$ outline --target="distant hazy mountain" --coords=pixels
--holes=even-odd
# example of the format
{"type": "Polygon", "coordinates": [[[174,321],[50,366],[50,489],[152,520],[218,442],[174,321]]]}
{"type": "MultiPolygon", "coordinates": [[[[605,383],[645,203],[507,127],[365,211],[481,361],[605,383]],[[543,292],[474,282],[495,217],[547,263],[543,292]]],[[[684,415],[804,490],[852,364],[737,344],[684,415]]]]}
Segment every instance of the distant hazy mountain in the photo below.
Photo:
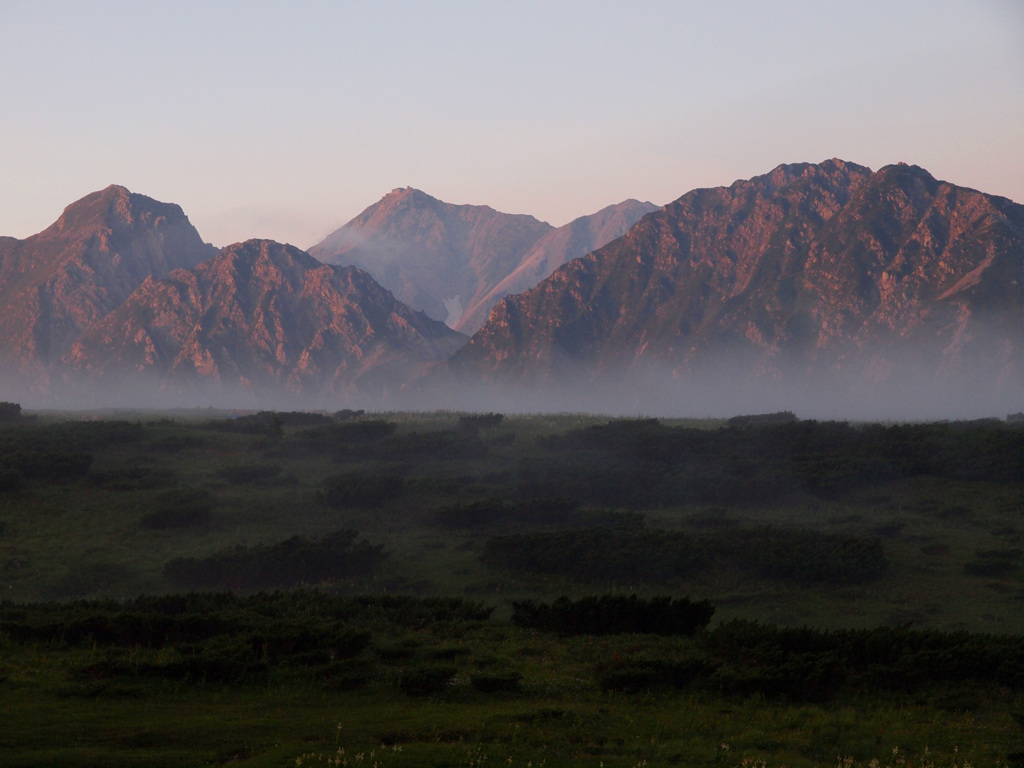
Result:
{"type": "Polygon", "coordinates": [[[467,338],[401,303],[359,268],[324,265],[297,248],[264,240],[252,240],[224,248],[216,257],[191,270],[176,270],[163,279],[148,279],[122,305],[83,335],[66,359],[77,388],[97,387],[107,392],[120,388],[138,393],[140,382],[166,395],[191,394],[200,402],[258,403],[264,406],[291,407],[338,404],[355,395],[375,398],[395,391],[433,362],[446,359],[467,338]]]}
{"type": "Polygon", "coordinates": [[[0,237],[0,352],[4,384],[10,391],[47,391],[51,370],[84,330],[116,307],[149,276],[165,274],[178,267],[192,267],[216,252],[216,248],[203,242],[178,205],[162,203],[114,185],[71,204],[51,227],[24,240],[0,237]]]}
{"type": "Polygon", "coordinates": [[[693,191],[643,219],[624,236],[594,253],[567,263],[533,289],[500,302],[484,325],[452,360],[449,369],[466,380],[547,390],[571,381],[565,392],[588,393],[578,385],[616,382],[615,396],[636,394],[637,409],[657,401],[705,402],[709,411],[732,395],[738,408],[745,392],[751,404],[762,404],[751,393],[798,393],[803,402],[879,404],[887,397],[896,411],[898,398],[920,410],[931,397],[939,407],[961,397],[987,413],[1024,399],[1024,205],[936,180],[921,168],[900,164],[877,171],[834,159],[817,165],[783,165],[768,174],[725,187],[693,191]]]}
{"type": "Polygon", "coordinates": [[[658,209],[653,203],[636,201],[631,199],[605,208],[593,214],[581,217],[544,235],[526,252],[517,268],[479,299],[469,304],[454,327],[465,333],[474,333],[483,325],[494,305],[506,295],[519,293],[533,287],[567,261],[584,255],[603,246],[622,235],[644,215],[658,209]]]}
{"type": "Polygon", "coordinates": [[[472,306],[519,266],[523,256],[538,239],[552,230],[551,226],[530,216],[501,213],[485,206],[447,204],[411,187],[394,190],[320,243],[309,249],[310,254],[326,263],[357,266],[366,270],[402,302],[456,328],[464,308],[472,306]]]}

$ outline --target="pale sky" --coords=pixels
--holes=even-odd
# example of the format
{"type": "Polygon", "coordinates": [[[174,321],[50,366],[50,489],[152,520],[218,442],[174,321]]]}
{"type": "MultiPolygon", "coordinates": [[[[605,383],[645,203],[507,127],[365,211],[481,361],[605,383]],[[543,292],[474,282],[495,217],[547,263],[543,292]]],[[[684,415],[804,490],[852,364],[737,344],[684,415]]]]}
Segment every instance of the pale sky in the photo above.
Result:
{"type": "Polygon", "coordinates": [[[818,162],[834,156],[876,168],[898,160],[921,165],[937,177],[1024,202],[1024,0],[705,0],[493,2],[216,2],[64,2],[0,0],[0,235],[27,237],[52,223],[68,203],[113,183],[182,207],[205,240],[221,246],[252,237],[266,237],[308,248],[393,188],[409,184],[450,203],[485,204],[509,213],[529,213],[556,226],[629,197],[665,204],[696,187],[725,185],[789,162],[818,162]]]}

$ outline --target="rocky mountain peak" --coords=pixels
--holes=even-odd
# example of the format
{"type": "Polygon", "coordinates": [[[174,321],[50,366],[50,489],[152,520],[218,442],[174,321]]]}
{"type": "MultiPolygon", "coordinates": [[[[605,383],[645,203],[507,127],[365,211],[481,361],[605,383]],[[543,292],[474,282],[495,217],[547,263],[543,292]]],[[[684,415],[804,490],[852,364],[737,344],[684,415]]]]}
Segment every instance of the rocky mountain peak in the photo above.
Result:
{"type": "Polygon", "coordinates": [[[538,239],[554,228],[532,216],[499,212],[488,206],[445,203],[419,190],[407,187],[394,190],[308,251],[325,263],[359,266],[406,304],[436,319],[455,324],[463,310],[517,267],[522,256],[538,239]]]}
{"type": "MultiPolygon", "coordinates": [[[[874,171],[852,163],[831,159],[822,163],[781,165],[764,175],[717,188],[695,190],[642,219],[624,237],[562,267],[530,291],[503,299],[471,342],[452,359],[450,368],[494,381],[548,385],[571,376],[591,384],[615,376],[639,381],[654,368],[669,377],[658,386],[662,392],[702,391],[706,398],[727,391],[804,393],[806,401],[899,400],[914,401],[914,390],[1020,400],[1024,357],[1024,206],[943,182],[917,166],[897,164],[874,171]]],[[[741,407],[776,407],[779,402],[741,407]]]]}
{"type": "Polygon", "coordinates": [[[190,267],[213,255],[217,249],[204,243],[179,206],[157,201],[114,184],[68,205],[55,223],[42,232],[24,240],[5,239],[0,245],[0,302],[5,308],[0,320],[0,356],[9,371],[16,371],[20,380],[45,390],[52,369],[84,330],[117,306],[148,277],[162,275],[178,267],[190,267]]]}
{"type": "Polygon", "coordinates": [[[78,238],[101,229],[122,232],[133,227],[157,227],[187,224],[188,220],[181,208],[175,204],[163,203],[143,195],[134,193],[119,185],[111,185],[104,189],[90,194],[67,206],[56,222],[37,236],[42,239],[49,239],[68,236],[78,238]]]}

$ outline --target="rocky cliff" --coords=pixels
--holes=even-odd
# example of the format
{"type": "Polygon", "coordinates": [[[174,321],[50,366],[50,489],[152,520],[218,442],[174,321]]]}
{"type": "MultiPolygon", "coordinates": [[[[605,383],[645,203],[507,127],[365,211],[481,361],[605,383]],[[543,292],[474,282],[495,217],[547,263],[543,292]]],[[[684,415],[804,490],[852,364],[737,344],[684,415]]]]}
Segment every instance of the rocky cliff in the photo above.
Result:
{"type": "Polygon", "coordinates": [[[166,398],[185,395],[197,402],[218,401],[284,407],[334,406],[360,394],[375,399],[394,392],[432,363],[443,360],[466,341],[466,337],[403,305],[361,269],[324,265],[299,249],[264,240],[252,240],[224,248],[216,257],[190,270],[176,270],[163,279],[148,278],[120,307],[92,327],[75,344],[66,361],[77,390],[121,388],[135,394],[147,387],[166,398]]]}

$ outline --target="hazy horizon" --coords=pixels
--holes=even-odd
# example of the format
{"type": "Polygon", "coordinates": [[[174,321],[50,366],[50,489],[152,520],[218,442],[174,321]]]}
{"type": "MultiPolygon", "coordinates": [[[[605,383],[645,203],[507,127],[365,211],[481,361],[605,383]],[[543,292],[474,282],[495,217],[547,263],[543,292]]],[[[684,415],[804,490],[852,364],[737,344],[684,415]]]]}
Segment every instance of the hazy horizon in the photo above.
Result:
{"type": "Polygon", "coordinates": [[[834,156],[874,168],[905,160],[953,183],[1024,202],[1024,8],[1011,0],[870,2],[845,7],[804,2],[704,4],[663,0],[638,5],[438,3],[414,7],[389,2],[372,6],[311,2],[285,6],[188,2],[167,6],[110,1],[86,4],[0,1],[0,90],[8,119],[0,124],[6,184],[0,194],[0,235],[23,238],[45,229],[73,201],[113,183],[183,208],[204,239],[219,246],[259,236],[308,248],[395,187],[410,185],[450,203],[488,205],[505,212],[530,214],[555,226],[630,197],[665,204],[694,188],[723,185],[766,172],[781,163],[817,162],[834,156]]]}

